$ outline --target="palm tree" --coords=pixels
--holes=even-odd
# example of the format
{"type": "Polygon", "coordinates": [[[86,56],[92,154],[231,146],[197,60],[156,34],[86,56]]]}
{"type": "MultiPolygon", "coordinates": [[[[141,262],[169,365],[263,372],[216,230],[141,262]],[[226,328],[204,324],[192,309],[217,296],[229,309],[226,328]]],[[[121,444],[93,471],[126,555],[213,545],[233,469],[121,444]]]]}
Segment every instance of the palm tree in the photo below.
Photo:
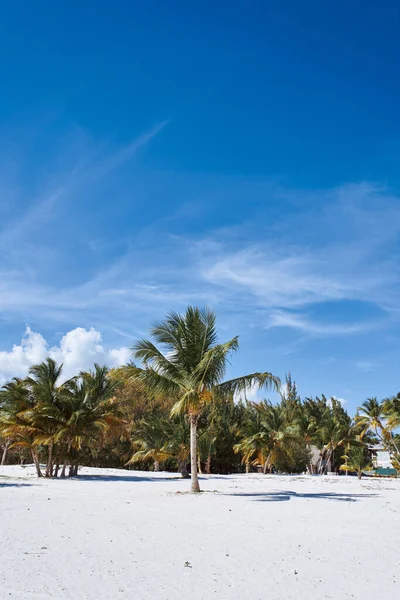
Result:
{"type": "Polygon", "coordinates": [[[210,475],[211,471],[211,460],[214,453],[215,455],[217,436],[217,432],[216,428],[211,425],[206,428],[202,430],[198,436],[197,444],[198,446],[198,461],[199,471],[201,474],[201,462],[205,462],[205,472],[210,475]]]}
{"type": "Polygon", "coordinates": [[[171,457],[171,449],[168,445],[169,441],[168,435],[169,425],[168,421],[162,417],[152,415],[145,419],[141,420],[133,430],[133,446],[136,451],[128,462],[127,465],[152,460],[154,464],[154,471],[158,472],[160,469],[160,464],[171,457]]]}
{"type": "Polygon", "coordinates": [[[358,476],[358,479],[361,479],[364,470],[371,470],[371,459],[366,456],[365,449],[365,445],[360,443],[349,447],[347,452],[342,458],[345,462],[340,467],[340,469],[345,471],[356,472],[358,476]]]}
{"type": "Polygon", "coordinates": [[[267,460],[267,442],[265,433],[263,430],[260,412],[254,409],[254,405],[248,401],[246,408],[246,416],[241,426],[238,431],[239,442],[234,445],[234,452],[242,454],[242,462],[246,467],[246,473],[250,472],[250,465],[253,464],[265,465],[267,460]]]}
{"type": "Polygon", "coordinates": [[[81,372],[78,377],[66,383],[59,400],[60,411],[50,413],[57,426],[57,432],[54,437],[55,443],[62,443],[66,449],[62,473],[64,477],[66,464],[70,454],[75,455],[71,461],[70,475],[77,475],[78,471],[79,453],[85,448],[93,454],[104,447],[107,436],[120,433],[120,429],[125,426],[120,407],[120,402],[115,399],[115,392],[119,384],[118,379],[108,377],[109,369],[95,364],[93,371],[81,372]]]}
{"type": "Polygon", "coordinates": [[[262,432],[263,430],[265,444],[267,452],[267,458],[264,464],[264,473],[273,466],[281,462],[292,462],[293,457],[296,452],[300,440],[295,423],[287,421],[286,416],[285,405],[274,405],[267,400],[255,405],[256,411],[260,413],[262,432]]]}
{"type": "Polygon", "coordinates": [[[389,453],[394,467],[400,473],[400,449],[393,431],[397,429],[400,424],[400,411],[397,397],[380,402],[374,397],[366,400],[358,410],[356,418],[356,423],[362,428],[361,438],[363,438],[368,431],[371,431],[386,449],[389,453]]]}
{"type": "MultiPolygon", "coordinates": [[[[41,431],[34,427],[29,418],[29,416],[34,409],[35,404],[35,400],[31,394],[26,381],[16,377],[1,388],[0,395],[1,412],[0,413],[0,430],[6,441],[6,449],[15,447],[28,449],[31,453],[33,461],[35,465],[38,477],[42,477],[42,473],[40,467],[37,446],[35,441],[37,435],[41,431]]],[[[2,457],[5,459],[5,452],[2,457]]]]}
{"type": "Polygon", "coordinates": [[[369,398],[358,408],[357,421],[365,432],[370,428],[382,442],[381,432],[385,429],[385,412],[383,403],[379,402],[376,397],[369,398]]]}
{"type": "Polygon", "coordinates": [[[132,367],[133,376],[144,382],[149,388],[176,399],[171,415],[185,414],[189,416],[191,437],[191,491],[195,493],[200,491],[197,472],[197,424],[203,409],[218,397],[225,398],[236,393],[248,391],[254,387],[270,386],[278,389],[280,379],[267,372],[259,372],[223,382],[229,356],[239,348],[237,336],[225,343],[217,343],[216,316],[212,310],[189,306],[183,316],[171,311],[164,321],[156,324],[151,331],[151,336],[155,342],[142,339],[133,346],[135,360],[142,361],[143,367],[132,367]]]}
{"type": "Polygon", "coordinates": [[[60,410],[59,404],[61,395],[63,391],[63,387],[60,382],[62,371],[62,364],[58,366],[53,359],[48,358],[43,362],[31,367],[29,371],[29,376],[26,380],[30,393],[33,397],[34,401],[34,407],[29,411],[25,411],[25,416],[37,430],[35,437],[35,445],[43,445],[48,447],[48,455],[45,474],[45,477],[51,477],[53,470],[53,461],[54,437],[57,431],[57,419],[53,418],[53,413],[60,410]]]}
{"type": "Polygon", "coordinates": [[[170,454],[170,457],[176,458],[178,469],[181,474],[182,478],[190,478],[187,468],[190,456],[190,427],[188,418],[184,414],[177,417],[168,421],[167,433],[168,441],[166,445],[166,448],[170,454]]]}

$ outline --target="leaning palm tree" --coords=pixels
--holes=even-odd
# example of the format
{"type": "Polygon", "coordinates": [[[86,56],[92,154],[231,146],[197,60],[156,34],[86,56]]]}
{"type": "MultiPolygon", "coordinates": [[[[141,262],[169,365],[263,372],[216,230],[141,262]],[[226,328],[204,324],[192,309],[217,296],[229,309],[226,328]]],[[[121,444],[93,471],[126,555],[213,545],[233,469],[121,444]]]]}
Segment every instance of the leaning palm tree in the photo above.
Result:
{"type": "Polygon", "coordinates": [[[217,398],[225,398],[235,393],[242,393],[257,387],[269,386],[277,389],[281,381],[269,372],[259,372],[223,382],[229,356],[239,348],[238,336],[225,343],[217,343],[216,316],[212,310],[189,306],[183,316],[174,312],[169,313],[165,321],[156,324],[150,332],[154,342],[144,339],[137,342],[133,347],[135,359],[142,362],[143,368],[132,367],[132,375],[143,382],[151,389],[177,399],[172,409],[172,415],[188,414],[190,420],[191,480],[191,491],[195,493],[200,491],[197,473],[197,424],[203,409],[217,398]]]}

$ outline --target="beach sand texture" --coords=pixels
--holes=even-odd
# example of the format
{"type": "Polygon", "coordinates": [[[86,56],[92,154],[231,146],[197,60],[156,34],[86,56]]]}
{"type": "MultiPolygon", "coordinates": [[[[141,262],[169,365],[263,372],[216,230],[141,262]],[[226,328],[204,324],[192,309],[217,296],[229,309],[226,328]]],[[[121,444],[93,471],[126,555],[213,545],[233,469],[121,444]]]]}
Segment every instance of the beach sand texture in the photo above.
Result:
{"type": "Polygon", "coordinates": [[[397,600],[400,596],[400,480],[358,480],[352,477],[266,476],[260,474],[201,477],[204,494],[188,495],[189,483],[173,474],[82,468],[77,479],[38,480],[31,467],[6,466],[0,468],[1,550],[0,573],[0,599],[33,600],[168,600],[217,598],[221,600],[347,600],[397,600]]]}

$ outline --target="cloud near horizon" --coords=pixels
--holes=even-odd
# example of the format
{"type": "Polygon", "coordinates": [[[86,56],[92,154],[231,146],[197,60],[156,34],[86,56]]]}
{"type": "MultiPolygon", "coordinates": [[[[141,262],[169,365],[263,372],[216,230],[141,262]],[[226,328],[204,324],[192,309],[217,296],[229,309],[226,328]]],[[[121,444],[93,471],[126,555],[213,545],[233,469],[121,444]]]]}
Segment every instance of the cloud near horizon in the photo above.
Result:
{"type": "Polygon", "coordinates": [[[43,361],[48,357],[52,358],[59,364],[63,363],[63,380],[68,379],[76,375],[81,371],[93,368],[94,363],[111,367],[116,367],[127,363],[132,355],[130,349],[124,346],[115,348],[107,349],[103,346],[101,333],[93,328],[88,330],[78,327],[63,335],[58,345],[49,348],[45,338],[39,333],[27,327],[20,343],[14,345],[10,351],[0,351],[0,384],[13,377],[23,377],[27,375],[30,367],[43,361]]]}

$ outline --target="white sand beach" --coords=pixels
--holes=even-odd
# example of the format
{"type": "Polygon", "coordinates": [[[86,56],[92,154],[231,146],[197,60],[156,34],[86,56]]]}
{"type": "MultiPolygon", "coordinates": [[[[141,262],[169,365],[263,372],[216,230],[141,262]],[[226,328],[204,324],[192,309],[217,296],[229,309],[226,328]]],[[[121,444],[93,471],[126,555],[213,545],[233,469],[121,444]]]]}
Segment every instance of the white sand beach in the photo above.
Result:
{"type": "Polygon", "coordinates": [[[360,600],[396,600],[400,587],[400,480],[380,480],[333,477],[243,475],[201,477],[202,495],[187,495],[189,483],[172,474],[83,468],[77,479],[37,480],[32,467],[6,466],[0,468],[1,548],[0,583],[1,599],[32,600],[111,600],[120,599],[150,600],[207,599],[292,600],[353,599],[360,600]]]}

